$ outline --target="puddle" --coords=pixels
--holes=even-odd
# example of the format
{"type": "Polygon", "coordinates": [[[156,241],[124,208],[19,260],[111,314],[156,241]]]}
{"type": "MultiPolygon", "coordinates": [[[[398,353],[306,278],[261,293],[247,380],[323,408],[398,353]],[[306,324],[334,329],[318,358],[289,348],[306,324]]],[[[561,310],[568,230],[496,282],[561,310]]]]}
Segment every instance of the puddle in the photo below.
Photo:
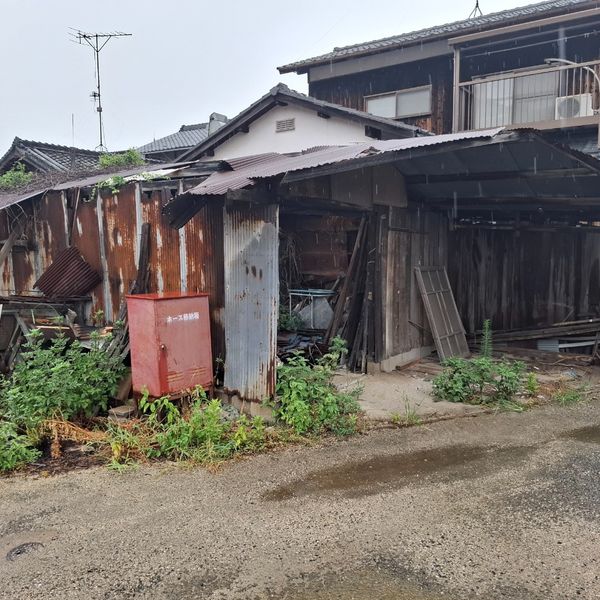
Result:
{"type": "Polygon", "coordinates": [[[296,497],[330,495],[338,492],[348,497],[358,497],[370,495],[416,482],[431,476],[439,476],[451,479],[464,479],[480,477],[497,470],[504,465],[510,465],[534,452],[536,448],[532,446],[524,446],[501,448],[460,445],[392,455],[385,455],[361,461],[348,462],[329,469],[322,470],[309,474],[306,478],[276,488],[262,495],[265,500],[280,501],[296,497]]]}
{"type": "Polygon", "coordinates": [[[562,437],[571,439],[582,442],[600,444],[600,425],[592,425],[570,431],[564,434],[562,437]]]}
{"type": "Polygon", "coordinates": [[[362,570],[349,574],[341,574],[336,576],[328,575],[319,581],[307,582],[297,587],[293,586],[284,591],[279,597],[283,600],[443,600],[453,600],[451,596],[434,594],[425,590],[418,586],[398,579],[391,574],[372,570],[362,570]]]}
{"type": "Polygon", "coordinates": [[[43,547],[45,545],[40,542],[28,542],[19,545],[11,549],[6,555],[6,560],[11,562],[24,555],[43,547]]]}

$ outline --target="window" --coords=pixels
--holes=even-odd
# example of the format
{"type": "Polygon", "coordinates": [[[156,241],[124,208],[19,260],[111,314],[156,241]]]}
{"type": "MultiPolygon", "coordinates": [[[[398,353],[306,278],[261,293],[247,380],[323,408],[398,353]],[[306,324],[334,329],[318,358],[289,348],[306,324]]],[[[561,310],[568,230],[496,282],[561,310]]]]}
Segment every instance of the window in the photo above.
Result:
{"type": "Polygon", "coordinates": [[[391,93],[365,97],[365,103],[366,111],[374,115],[383,117],[399,119],[409,117],[419,116],[431,114],[431,86],[427,85],[403,90],[399,90],[391,93]]]}

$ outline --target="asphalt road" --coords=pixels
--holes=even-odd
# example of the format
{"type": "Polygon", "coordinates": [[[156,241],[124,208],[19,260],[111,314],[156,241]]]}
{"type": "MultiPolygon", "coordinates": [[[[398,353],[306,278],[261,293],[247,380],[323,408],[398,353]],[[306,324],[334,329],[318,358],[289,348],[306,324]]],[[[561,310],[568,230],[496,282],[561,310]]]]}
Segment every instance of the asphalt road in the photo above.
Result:
{"type": "Polygon", "coordinates": [[[20,477],[0,480],[0,599],[254,599],[271,598],[295,600],[354,599],[426,600],[483,598],[487,600],[600,598],[599,564],[600,550],[600,403],[599,399],[570,408],[544,407],[522,414],[485,415],[401,430],[385,430],[317,447],[299,447],[231,463],[218,473],[160,465],[120,475],[102,468],[39,479],[20,477]]]}

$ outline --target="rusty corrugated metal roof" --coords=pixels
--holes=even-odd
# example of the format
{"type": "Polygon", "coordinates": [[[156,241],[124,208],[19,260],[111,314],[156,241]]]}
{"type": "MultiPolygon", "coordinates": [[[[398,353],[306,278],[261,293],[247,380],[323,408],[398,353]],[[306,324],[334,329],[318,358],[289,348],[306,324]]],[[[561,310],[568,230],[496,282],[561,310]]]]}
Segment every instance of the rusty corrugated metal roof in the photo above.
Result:
{"type": "Polygon", "coordinates": [[[47,297],[73,297],[82,296],[89,292],[102,281],[101,277],[82,257],[78,249],[72,246],[59,253],[55,259],[34,285],[47,297]]]}
{"type": "Polygon", "coordinates": [[[360,143],[344,146],[329,147],[296,155],[286,155],[270,153],[226,161],[233,170],[214,173],[203,182],[187,191],[186,194],[197,195],[219,195],[253,185],[255,179],[263,179],[295,171],[313,168],[368,156],[393,152],[405,152],[429,146],[475,139],[491,139],[502,132],[505,128],[494,128],[494,129],[429,136],[360,143]]]}

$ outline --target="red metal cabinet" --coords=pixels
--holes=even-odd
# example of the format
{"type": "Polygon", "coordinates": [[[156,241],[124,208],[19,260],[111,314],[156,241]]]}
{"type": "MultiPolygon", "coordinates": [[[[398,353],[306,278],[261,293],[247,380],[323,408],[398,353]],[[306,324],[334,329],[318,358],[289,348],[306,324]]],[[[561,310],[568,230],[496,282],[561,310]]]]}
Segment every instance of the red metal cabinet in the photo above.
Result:
{"type": "Polygon", "coordinates": [[[167,293],[131,295],[126,296],[127,302],[133,387],[134,392],[141,392],[146,388],[151,396],[156,397],[177,393],[198,386],[208,389],[212,384],[212,362],[208,295],[203,293],[190,293],[171,292],[167,293]]]}

